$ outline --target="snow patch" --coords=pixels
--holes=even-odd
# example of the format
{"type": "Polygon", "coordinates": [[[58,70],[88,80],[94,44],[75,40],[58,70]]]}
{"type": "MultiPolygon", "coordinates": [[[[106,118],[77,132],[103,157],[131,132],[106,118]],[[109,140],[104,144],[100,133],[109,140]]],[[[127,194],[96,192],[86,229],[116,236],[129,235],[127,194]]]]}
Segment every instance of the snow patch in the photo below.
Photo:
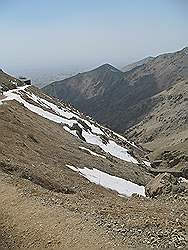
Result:
{"type": "Polygon", "coordinates": [[[95,169],[83,168],[77,168],[71,165],[65,165],[69,168],[74,171],[79,173],[81,175],[87,179],[91,182],[96,183],[94,184],[100,185],[106,188],[116,191],[121,195],[126,196],[130,196],[134,193],[136,193],[140,195],[145,196],[145,190],[144,186],[140,186],[132,182],[106,173],[94,168],[95,169]]]}
{"type": "Polygon", "coordinates": [[[151,163],[147,161],[143,161],[143,162],[146,166],[151,167],[151,163]]]}
{"type": "Polygon", "coordinates": [[[83,131],[82,135],[83,135],[87,142],[91,144],[97,145],[107,153],[110,153],[111,155],[116,157],[122,160],[129,161],[127,162],[132,162],[136,164],[139,162],[129,154],[126,149],[120,146],[115,142],[111,140],[106,144],[103,143],[101,138],[99,136],[88,133],[85,131],[83,131]]]}
{"type": "Polygon", "coordinates": [[[80,171],[75,167],[71,165],[67,165],[69,164],[65,165],[72,170],[76,172],[80,171]]]}

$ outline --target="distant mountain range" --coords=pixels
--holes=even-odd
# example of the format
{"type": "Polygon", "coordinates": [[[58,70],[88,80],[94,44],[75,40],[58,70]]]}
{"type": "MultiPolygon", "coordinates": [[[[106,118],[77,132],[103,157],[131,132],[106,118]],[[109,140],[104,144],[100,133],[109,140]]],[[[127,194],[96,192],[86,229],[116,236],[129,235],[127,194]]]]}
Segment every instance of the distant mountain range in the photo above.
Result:
{"type": "Polygon", "coordinates": [[[12,72],[14,76],[18,78],[21,76],[23,76],[29,79],[31,79],[32,84],[40,88],[41,88],[51,83],[52,82],[62,80],[69,77],[73,76],[75,74],[75,70],[73,73],[71,70],[66,70],[58,68],[56,69],[46,68],[44,69],[38,68],[36,69],[22,69],[13,70],[12,72]]]}
{"type": "Polygon", "coordinates": [[[144,116],[148,114],[155,104],[153,101],[152,97],[180,81],[188,79],[188,48],[184,48],[183,50],[173,53],[164,54],[147,61],[147,62],[136,67],[127,72],[123,72],[110,65],[106,64],[88,72],[81,73],[65,80],[54,82],[48,86],[44,87],[44,91],[53,96],[57,97],[61,100],[65,100],[70,102],[82,111],[92,116],[99,121],[118,131],[122,132],[141,121],[144,116]]]}

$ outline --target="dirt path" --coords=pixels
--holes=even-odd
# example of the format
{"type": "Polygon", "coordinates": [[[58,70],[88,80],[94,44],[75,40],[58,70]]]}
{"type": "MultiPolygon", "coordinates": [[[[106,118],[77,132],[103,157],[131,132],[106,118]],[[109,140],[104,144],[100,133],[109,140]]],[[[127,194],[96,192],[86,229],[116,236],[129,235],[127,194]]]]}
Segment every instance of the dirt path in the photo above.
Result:
{"type": "Polygon", "coordinates": [[[56,207],[44,205],[23,195],[15,186],[5,182],[1,175],[0,188],[0,199],[1,203],[0,220],[0,248],[29,248],[40,247],[41,249],[59,247],[65,249],[101,249],[113,249],[115,243],[107,237],[101,229],[96,229],[95,226],[90,223],[90,221],[86,221],[78,215],[61,207],[56,207]]]}

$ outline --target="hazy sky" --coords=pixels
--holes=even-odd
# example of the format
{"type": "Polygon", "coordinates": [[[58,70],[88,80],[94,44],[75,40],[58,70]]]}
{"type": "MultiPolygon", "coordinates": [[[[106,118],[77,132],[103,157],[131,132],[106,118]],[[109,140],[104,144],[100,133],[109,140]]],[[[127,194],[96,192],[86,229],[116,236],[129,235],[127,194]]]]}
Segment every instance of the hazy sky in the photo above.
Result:
{"type": "Polygon", "coordinates": [[[174,51],[188,45],[188,0],[0,0],[0,67],[9,71],[17,69],[32,68],[48,68],[52,67],[57,68],[71,69],[75,68],[86,69],[108,62],[116,66],[121,66],[150,55],[156,55],[160,53],[174,51]]]}

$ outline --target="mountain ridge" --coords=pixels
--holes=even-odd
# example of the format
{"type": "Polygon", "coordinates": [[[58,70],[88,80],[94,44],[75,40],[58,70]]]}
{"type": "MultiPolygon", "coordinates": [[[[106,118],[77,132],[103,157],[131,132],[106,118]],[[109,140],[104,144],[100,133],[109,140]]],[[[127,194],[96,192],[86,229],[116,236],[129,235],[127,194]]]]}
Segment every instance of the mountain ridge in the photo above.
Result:
{"type": "Polygon", "coordinates": [[[169,53],[162,55],[160,55],[147,64],[141,65],[127,72],[123,73],[120,70],[115,73],[110,71],[107,75],[105,69],[102,73],[95,69],[95,74],[91,71],[83,73],[73,78],[69,78],[62,81],[56,82],[43,88],[44,91],[59,98],[70,102],[82,111],[94,116],[95,119],[117,130],[122,131],[135,124],[140,121],[145,114],[138,110],[138,107],[132,107],[137,114],[137,118],[131,117],[131,106],[141,101],[143,107],[149,101],[150,103],[150,97],[169,87],[179,81],[188,77],[187,63],[188,65],[187,47],[182,50],[174,53],[169,53]],[[120,120],[122,125],[114,124],[118,117],[120,120]],[[125,108],[125,113],[119,110],[125,108]]]}
{"type": "Polygon", "coordinates": [[[147,57],[136,62],[134,62],[125,66],[121,69],[123,72],[126,72],[131,70],[138,66],[140,66],[146,63],[148,63],[148,62],[153,60],[155,58],[151,56],[150,56],[148,57],[147,57]]]}

